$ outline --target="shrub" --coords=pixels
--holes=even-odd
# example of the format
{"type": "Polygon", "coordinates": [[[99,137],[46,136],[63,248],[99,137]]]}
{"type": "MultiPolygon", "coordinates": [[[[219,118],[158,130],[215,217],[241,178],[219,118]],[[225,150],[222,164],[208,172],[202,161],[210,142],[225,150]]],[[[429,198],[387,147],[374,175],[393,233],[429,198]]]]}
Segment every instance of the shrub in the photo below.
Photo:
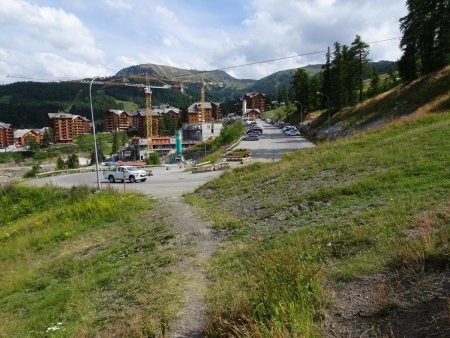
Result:
{"type": "Polygon", "coordinates": [[[146,162],[147,165],[159,165],[161,163],[157,152],[155,151],[153,151],[147,159],[146,162]]]}
{"type": "Polygon", "coordinates": [[[32,164],[32,169],[25,173],[24,176],[26,178],[30,178],[35,177],[39,172],[40,174],[40,168],[41,170],[40,164],[39,162],[32,164]]]}

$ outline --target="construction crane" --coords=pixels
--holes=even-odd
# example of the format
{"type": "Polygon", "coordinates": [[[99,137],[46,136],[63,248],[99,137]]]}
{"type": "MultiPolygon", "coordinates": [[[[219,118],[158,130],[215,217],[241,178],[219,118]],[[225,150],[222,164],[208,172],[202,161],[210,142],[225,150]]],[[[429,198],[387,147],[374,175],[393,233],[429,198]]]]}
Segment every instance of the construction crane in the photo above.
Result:
{"type": "MultiPolygon", "coordinates": [[[[145,96],[146,104],[146,113],[145,117],[146,123],[145,122],[146,129],[145,134],[147,141],[147,159],[153,151],[152,141],[153,137],[153,129],[152,106],[152,88],[163,89],[171,89],[174,87],[164,83],[164,86],[150,86],[150,79],[158,80],[162,82],[161,79],[155,77],[151,77],[147,74],[141,74],[139,75],[133,75],[129,77],[140,78],[145,77],[145,84],[133,84],[120,82],[108,81],[94,81],[94,84],[106,85],[121,86],[126,86],[130,87],[143,88],[145,96]]],[[[88,81],[80,80],[69,81],[72,82],[83,83],[88,81]]]]}

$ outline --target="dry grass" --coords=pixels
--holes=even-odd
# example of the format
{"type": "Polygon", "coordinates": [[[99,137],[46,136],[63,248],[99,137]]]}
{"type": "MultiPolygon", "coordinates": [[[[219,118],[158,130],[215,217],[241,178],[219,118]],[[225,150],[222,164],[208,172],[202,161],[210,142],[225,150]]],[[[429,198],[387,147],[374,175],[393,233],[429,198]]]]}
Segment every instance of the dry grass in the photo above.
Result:
{"type": "Polygon", "coordinates": [[[449,264],[450,254],[448,246],[448,242],[450,235],[450,201],[432,210],[429,210],[414,218],[414,227],[406,232],[409,238],[403,242],[403,248],[400,253],[397,263],[404,272],[409,272],[422,273],[427,269],[442,268],[449,264]]]}

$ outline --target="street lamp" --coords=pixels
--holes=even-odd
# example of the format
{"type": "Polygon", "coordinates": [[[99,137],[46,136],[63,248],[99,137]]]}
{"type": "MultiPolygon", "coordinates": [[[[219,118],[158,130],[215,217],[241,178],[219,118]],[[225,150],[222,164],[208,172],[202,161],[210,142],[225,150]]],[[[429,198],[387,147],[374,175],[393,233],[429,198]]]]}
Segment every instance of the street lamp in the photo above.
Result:
{"type": "Polygon", "coordinates": [[[328,106],[328,129],[330,129],[330,116],[331,112],[329,111],[331,111],[330,104],[330,100],[329,96],[320,92],[317,92],[316,94],[321,96],[325,96],[327,98],[328,106]]]}
{"type": "Polygon", "coordinates": [[[99,76],[93,77],[90,83],[89,90],[90,105],[91,111],[92,126],[93,130],[94,146],[96,165],[97,187],[100,191],[100,182],[98,164],[98,153],[97,148],[96,133],[94,117],[93,113],[92,96],[91,91],[93,82],[99,76]]]}
{"type": "Polygon", "coordinates": [[[295,103],[300,104],[301,110],[301,123],[303,123],[303,112],[302,103],[299,101],[294,101],[295,103]]]}

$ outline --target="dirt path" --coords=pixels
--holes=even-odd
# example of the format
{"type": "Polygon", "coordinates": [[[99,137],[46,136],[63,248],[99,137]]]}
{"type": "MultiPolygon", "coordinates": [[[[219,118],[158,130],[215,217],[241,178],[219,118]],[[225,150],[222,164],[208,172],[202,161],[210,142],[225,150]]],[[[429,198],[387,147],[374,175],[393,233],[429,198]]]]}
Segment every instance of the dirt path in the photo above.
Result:
{"type": "Polygon", "coordinates": [[[170,215],[166,220],[173,225],[171,229],[177,234],[176,240],[192,254],[184,256],[183,260],[175,266],[174,271],[185,275],[187,279],[187,283],[185,286],[185,303],[175,320],[171,324],[171,329],[167,337],[202,337],[201,331],[206,319],[206,305],[205,296],[207,280],[205,272],[202,265],[214,252],[218,248],[219,238],[208,222],[199,218],[196,214],[194,208],[183,201],[181,197],[167,199],[167,205],[170,209],[170,215]]]}

